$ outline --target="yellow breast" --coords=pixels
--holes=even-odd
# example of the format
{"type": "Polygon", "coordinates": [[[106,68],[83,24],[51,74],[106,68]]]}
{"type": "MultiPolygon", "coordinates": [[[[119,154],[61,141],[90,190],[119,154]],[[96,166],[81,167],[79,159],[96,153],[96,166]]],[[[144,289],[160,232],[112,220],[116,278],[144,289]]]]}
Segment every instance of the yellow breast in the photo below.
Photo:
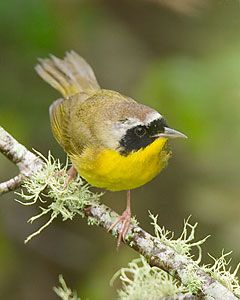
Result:
{"type": "Polygon", "coordinates": [[[165,166],[170,156],[170,152],[164,148],[167,140],[166,138],[159,138],[145,148],[131,154],[124,156],[113,150],[107,149],[96,152],[96,149],[91,148],[87,148],[81,156],[72,156],[71,159],[73,164],[81,176],[89,183],[94,186],[103,188],[114,191],[133,189],[145,184],[154,178],[165,166]]]}

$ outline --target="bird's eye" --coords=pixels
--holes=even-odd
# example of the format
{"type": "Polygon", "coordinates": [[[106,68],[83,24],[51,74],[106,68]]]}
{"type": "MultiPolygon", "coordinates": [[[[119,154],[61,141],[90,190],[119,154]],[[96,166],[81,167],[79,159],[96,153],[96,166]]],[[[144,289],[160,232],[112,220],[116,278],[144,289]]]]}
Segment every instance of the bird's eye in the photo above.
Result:
{"type": "Polygon", "coordinates": [[[141,137],[145,135],[146,133],[146,129],[143,127],[136,127],[134,131],[137,136],[141,137]]]}

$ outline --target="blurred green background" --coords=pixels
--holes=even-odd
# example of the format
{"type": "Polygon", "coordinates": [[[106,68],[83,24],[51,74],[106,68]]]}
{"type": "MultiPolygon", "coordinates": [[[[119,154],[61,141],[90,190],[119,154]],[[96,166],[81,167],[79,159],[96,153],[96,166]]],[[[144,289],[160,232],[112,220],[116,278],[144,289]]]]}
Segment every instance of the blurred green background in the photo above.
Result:
{"type": "MultiPolygon", "coordinates": [[[[47,107],[60,95],[39,78],[33,69],[38,57],[44,57],[51,53],[62,57],[65,51],[73,49],[83,56],[93,67],[99,82],[103,87],[117,90],[157,109],[164,115],[170,125],[188,135],[188,141],[172,141],[173,156],[168,167],[154,181],[132,192],[133,212],[143,227],[152,232],[147,210],[159,215],[159,223],[179,234],[182,227],[183,219],[192,214],[192,222],[200,222],[196,238],[213,235],[204,246],[203,263],[210,262],[207,252],[219,257],[222,249],[233,250],[233,267],[240,258],[240,201],[239,197],[240,163],[239,157],[240,145],[240,1],[187,0],[177,1],[146,0],[102,1],[12,0],[0,2],[0,124],[30,149],[34,147],[46,155],[49,150],[64,162],[66,157],[51,134],[47,107]]],[[[116,287],[109,287],[109,280],[116,270],[138,255],[124,245],[116,252],[116,240],[99,228],[87,226],[85,220],[78,218],[64,223],[58,220],[39,236],[25,246],[22,240],[40,224],[32,225],[26,223],[27,219],[37,212],[37,208],[25,207],[14,201],[15,195],[11,193],[2,197],[0,204],[0,298],[6,300],[57,299],[51,288],[57,284],[57,274],[63,274],[70,287],[76,288],[82,299],[116,299],[116,287]]],[[[107,193],[103,196],[102,201],[120,213],[125,207],[125,193],[107,193]]],[[[0,182],[15,175],[18,170],[0,155],[0,182]]]]}

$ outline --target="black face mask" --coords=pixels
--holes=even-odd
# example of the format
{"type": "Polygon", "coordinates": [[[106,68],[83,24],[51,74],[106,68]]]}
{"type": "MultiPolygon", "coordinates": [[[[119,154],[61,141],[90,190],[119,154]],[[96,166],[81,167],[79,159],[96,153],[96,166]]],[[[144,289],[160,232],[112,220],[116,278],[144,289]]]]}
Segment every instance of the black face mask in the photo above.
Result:
{"type": "Polygon", "coordinates": [[[119,143],[121,151],[119,152],[123,155],[127,155],[132,152],[135,152],[143,148],[144,148],[153,142],[157,138],[156,135],[157,135],[164,132],[164,127],[168,127],[164,119],[160,118],[153,121],[147,125],[139,125],[134,127],[127,130],[126,133],[119,143]]]}

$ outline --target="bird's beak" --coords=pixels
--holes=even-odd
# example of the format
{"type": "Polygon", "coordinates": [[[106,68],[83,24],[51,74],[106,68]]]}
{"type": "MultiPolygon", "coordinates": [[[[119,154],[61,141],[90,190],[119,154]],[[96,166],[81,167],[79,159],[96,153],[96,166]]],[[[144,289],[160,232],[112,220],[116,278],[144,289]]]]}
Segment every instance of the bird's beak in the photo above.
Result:
{"type": "Polygon", "coordinates": [[[184,134],[176,130],[166,127],[164,127],[164,132],[159,134],[159,135],[156,136],[160,137],[175,138],[186,138],[188,137],[184,134]]]}

